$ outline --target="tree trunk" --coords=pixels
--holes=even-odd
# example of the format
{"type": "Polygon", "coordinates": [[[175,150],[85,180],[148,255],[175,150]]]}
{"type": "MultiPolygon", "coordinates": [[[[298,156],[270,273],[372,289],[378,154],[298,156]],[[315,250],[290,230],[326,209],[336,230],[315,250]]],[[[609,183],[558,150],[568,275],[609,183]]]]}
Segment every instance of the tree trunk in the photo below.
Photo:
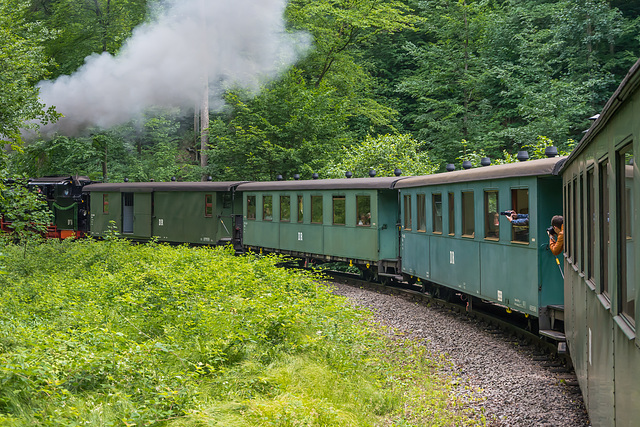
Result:
{"type": "Polygon", "coordinates": [[[208,156],[207,152],[209,140],[209,90],[208,81],[205,79],[205,85],[201,107],[201,144],[200,165],[203,170],[202,182],[206,180],[206,175],[204,171],[208,164],[208,156]]]}
{"type": "Polygon", "coordinates": [[[105,142],[104,152],[104,156],[102,162],[102,164],[103,182],[108,182],[107,167],[107,158],[108,156],[107,145],[105,142]]]}
{"type": "Polygon", "coordinates": [[[463,89],[464,105],[463,128],[462,130],[464,139],[468,139],[468,121],[469,99],[469,92],[467,88],[467,83],[469,63],[469,28],[467,16],[467,10],[466,0],[463,3],[463,15],[465,30],[464,53],[464,60],[463,89]]]}
{"type": "MultiPolygon", "coordinates": [[[[209,79],[206,65],[203,70],[204,84],[200,113],[200,129],[201,133],[200,137],[201,141],[200,158],[200,165],[202,169],[202,181],[205,181],[207,177],[205,171],[205,170],[208,165],[208,156],[207,152],[209,140],[209,79]]],[[[207,25],[205,9],[206,8],[206,4],[205,0],[201,0],[202,14],[202,35],[201,44],[203,63],[208,64],[207,43],[207,25]]]]}

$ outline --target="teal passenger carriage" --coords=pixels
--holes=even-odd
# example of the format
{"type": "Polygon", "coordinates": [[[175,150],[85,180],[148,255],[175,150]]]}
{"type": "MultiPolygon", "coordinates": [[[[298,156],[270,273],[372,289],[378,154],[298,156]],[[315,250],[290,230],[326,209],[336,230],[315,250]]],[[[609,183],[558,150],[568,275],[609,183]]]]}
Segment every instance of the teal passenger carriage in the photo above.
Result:
{"type": "Polygon", "coordinates": [[[410,281],[412,276],[435,285],[434,292],[447,293],[455,292],[482,299],[536,317],[540,317],[540,329],[550,336],[562,341],[562,333],[550,329],[561,329],[561,324],[551,324],[562,317],[563,291],[563,278],[555,258],[548,248],[547,228],[553,215],[562,213],[562,186],[557,171],[564,159],[555,157],[551,158],[408,178],[396,183],[401,201],[402,217],[401,246],[402,272],[410,281]],[[513,226],[501,212],[511,210],[530,217],[527,225],[513,226]]]}
{"type": "Polygon", "coordinates": [[[402,178],[392,177],[375,178],[331,179],[316,180],[260,182],[245,183],[239,187],[243,194],[244,246],[254,249],[259,248],[288,254],[308,260],[326,261],[346,261],[361,267],[367,276],[384,278],[398,275],[398,233],[397,226],[398,216],[397,193],[391,189],[392,185],[402,178]]]}
{"type": "Polygon", "coordinates": [[[635,243],[640,220],[636,201],[640,199],[640,176],[634,153],[640,152],[640,60],[632,68],[562,168],[565,210],[565,269],[566,273],[565,298],[568,309],[566,328],[567,341],[585,402],[593,425],[637,426],[640,418],[640,341],[637,331],[637,321],[640,317],[640,308],[636,302],[640,296],[640,285],[637,274],[640,263],[640,254],[635,243]]]}

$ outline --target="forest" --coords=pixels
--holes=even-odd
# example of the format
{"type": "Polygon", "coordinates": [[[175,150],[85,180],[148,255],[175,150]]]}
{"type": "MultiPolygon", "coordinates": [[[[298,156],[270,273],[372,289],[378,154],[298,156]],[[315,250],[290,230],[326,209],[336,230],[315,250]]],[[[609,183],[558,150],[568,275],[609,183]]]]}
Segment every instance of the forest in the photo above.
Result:
{"type": "Polygon", "coordinates": [[[270,180],[281,174],[287,180],[297,173],[307,179],[316,171],[323,177],[341,177],[347,169],[362,177],[372,168],[384,176],[398,167],[407,175],[443,171],[445,164],[487,156],[498,161],[509,161],[518,150],[554,144],[564,153],[572,148],[640,54],[640,4],[632,0],[297,0],[234,1],[86,0],[4,0],[0,5],[0,137],[5,143],[0,170],[3,178],[81,173],[97,181],[200,180],[270,180]]]}

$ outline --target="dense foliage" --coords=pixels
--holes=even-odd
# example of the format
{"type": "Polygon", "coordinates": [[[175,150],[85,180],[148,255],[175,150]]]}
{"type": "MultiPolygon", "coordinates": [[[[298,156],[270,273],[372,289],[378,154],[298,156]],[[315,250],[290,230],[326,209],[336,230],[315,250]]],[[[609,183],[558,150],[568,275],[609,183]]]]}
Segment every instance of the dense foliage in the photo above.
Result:
{"type": "Polygon", "coordinates": [[[0,425],[149,425],[304,426],[429,425],[469,421],[433,372],[435,366],[424,353],[408,344],[388,341],[366,323],[367,316],[356,311],[310,275],[276,267],[279,258],[249,256],[235,257],[230,249],[174,247],[156,244],[132,245],[113,234],[105,241],[51,241],[26,251],[10,245],[5,247],[0,262],[0,425]]]}
{"type": "MultiPolygon", "coordinates": [[[[312,48],[274,81],[264,82],[259,92],[226,86],[223,105],[211,112],[208,166],[202,171],[197,113],[192,109],[159,110],[155,108],[127,124],[109,129],[90,128],[83,137],[59,135],[28,145],[25,154],[16,154],[11,172],[35,175],[78,173],[105,180],[165,180],[173,176],[185,180],[210,175],[217,179],[274,179],[276,175],[309,177],[312,173],[333,170],[346,153],[361,153],[361,164],[376,163],[368,157],[370,141],[384,135],[415,140],[417,153],[428,158],[427,163],[442,169],[445,163],[459,163],[461,150],[467,158],[481,152],[497,160],[547,136],[565,150],[569,140],[579,140],[590,116],[597,114],[640,53],[640,7],[632,0],[364,0],[359,2],[290,0],[284,14],[290,31],[305,31],[313,41],[312,48]]],[[[2,68],[1,130],[5,138],[15,135],[18,121],[42,114],[34,100],[33,85],[48,69],[52,77],[75,72],[87,55],[105,52],[116,55],[137,25],[153,19],[153,11],[163,2],[139,0],[99,0],[79,3],[66,0],[10,0],[1,10],[2,29],[11,36],[3,39],[7,49],[30,53],[2,68]],[[19,82],[20,92],[8,91],[7,80],[19,82]],[[28,108],[16,106],[26,98],[28,108]]]]}
{"type": "MultiPolygon", "coordinates": [[[[24,0],[7,0],[0,3],[0,141],[10,141],[16,143],[20,141],[21,135],[20,129],[26,121],[39,119],[43,121],[53,120],[57,117],[52,110],[45,110],[45,106],[38,101],[38,92],[34,85],[48,74],[46,68],[49,62],[44,53],[43,45],[49,38],[49,33],[44,25],[34,24],[29,24],[26,19],[28,2],[24,0]]],[[[4,154],[0,150],[0,157],[4,154]]]]}

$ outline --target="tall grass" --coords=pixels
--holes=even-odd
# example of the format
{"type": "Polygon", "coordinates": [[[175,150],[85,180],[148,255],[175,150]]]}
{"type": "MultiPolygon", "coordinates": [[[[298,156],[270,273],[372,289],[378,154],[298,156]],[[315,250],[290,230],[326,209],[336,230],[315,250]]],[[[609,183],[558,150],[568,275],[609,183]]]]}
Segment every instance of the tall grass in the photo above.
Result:
{"type": "Polygon", "coordinates": [[[117,238],[99,242],[93,240],[49,242],[31,248],[26,254],[20,249],[7,244],[0,259],[4,273],[0,275],[0,425],[90,425],[351,426],[445,424],[471,422],[433,374],[435,365],[413,345],[389,341],[370,325],[368,314],[355,310],[312,275],[276,267],[279,257],[233,256],[231,249],[178,247],[157,244],[133,245],[117,238]]]}

